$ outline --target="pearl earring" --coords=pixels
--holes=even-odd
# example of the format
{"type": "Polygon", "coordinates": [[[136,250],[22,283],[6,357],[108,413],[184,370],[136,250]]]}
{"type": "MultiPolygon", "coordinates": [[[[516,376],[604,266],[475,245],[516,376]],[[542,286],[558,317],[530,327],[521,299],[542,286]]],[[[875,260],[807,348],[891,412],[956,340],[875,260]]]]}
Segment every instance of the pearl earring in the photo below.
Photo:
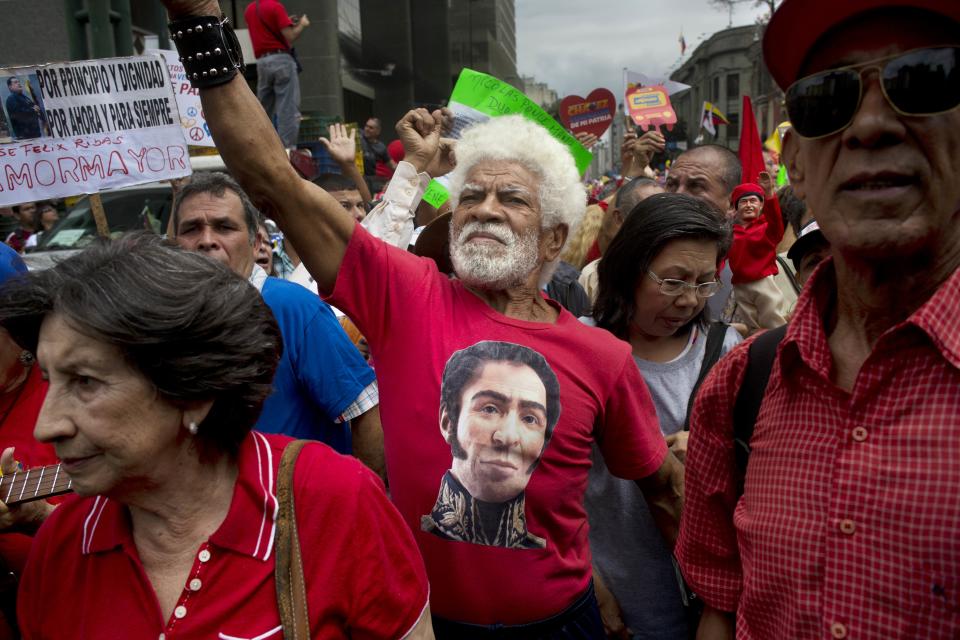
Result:
{"type": "Polygon", "coordinates": [[[194,422],[190,422],[188,427],[188,431],[189,431],[191,435],[196,435],[198,432],[198,425],[194,422]]]}

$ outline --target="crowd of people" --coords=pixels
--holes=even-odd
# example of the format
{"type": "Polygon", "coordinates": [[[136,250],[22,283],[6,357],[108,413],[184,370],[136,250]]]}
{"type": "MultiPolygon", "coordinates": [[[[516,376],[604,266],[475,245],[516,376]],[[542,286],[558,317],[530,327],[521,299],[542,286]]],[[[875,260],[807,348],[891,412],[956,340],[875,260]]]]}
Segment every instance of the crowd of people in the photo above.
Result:
{"type": "MultiPolygon", "coordinates": [[[[201,173],[176,186],[166,237],[144,230],[99,243],[47,269],[28,273],[18,253],[51,222],[45,203],[19,205],[19,224],[0,253],[0,557],[20,584],[0,580],[0,638],[294,638],[587,639],[960,638],[960,345],[960,4],[935,0],[784,0],[766,27],[762,49],[791,116],[780,154],[791,183],[777,190],[772,174],[745,175],[737,155],[720,145],[697,145],[676,157],[662,176],[648,167],[666,143],[658,131],[626,135],[621,176],[585,185],[566,145],[521,115],[494,117],[449,140],[450,111],[413,108],[395,125],[398,142],[387,149],[376,117],[358,135],[337,124],[321,142],[342,171],[305,181],[291,165],[287,73],[296,79],[290,45],[310,22],[267,0],[248,8],[248,20],[261,20],[259,100],[236,70],[194,82],[228,173],[201,173]],[[422,200],[430,180],[445,175],[451,199],[438,209],[422,200]]],[[[220,12],[215,0],[164,0],[182,57],[214,35],[194,27],[220,12]]]]}

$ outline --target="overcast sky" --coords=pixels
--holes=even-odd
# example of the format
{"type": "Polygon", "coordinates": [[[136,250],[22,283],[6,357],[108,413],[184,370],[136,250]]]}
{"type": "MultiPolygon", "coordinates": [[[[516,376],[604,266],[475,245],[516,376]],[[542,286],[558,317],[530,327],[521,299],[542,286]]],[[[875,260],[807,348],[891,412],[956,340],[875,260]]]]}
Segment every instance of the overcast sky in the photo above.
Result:
{"type": "MultiPolygon", "coordinates": [[[[715,10],[706,0],[515,0],[518,71],[521,75],[532,75],[558,92],[559,97],[574,93],[585,97],[591,90],[600,87],[608,88],[622,99],[622,67],[652,76],[665,75],[681,64],[679,38],[682,29],[687,45],[686,60],[699,43],[711,34],[728,26],[728,12],[715,10]]],[[[733,12],[733,26],[752,24],[763,11],[754,7],[753,2],[744,2],[733,12]]]]}

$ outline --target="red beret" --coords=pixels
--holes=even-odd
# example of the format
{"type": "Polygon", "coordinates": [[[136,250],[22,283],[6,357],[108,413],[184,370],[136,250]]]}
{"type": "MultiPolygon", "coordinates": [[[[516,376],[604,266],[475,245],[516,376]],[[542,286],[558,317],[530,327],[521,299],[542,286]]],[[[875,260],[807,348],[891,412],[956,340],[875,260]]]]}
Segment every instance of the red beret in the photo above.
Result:
{"type": "Polygon", "coordinates": [[[960,23],[960,0],[784,0],[772,17],[765,31],[763,41],[763,54],[768,70],[780,87],[785,90],[798,79],[801,68],[811,50],[821,36],[844,21],[871,10],[889,8],[909,8],[922,9],[937,13],[960,23]]]}
{"type": "Polygon", "coordinates": [[[731,203],[735,208],[741,198],[750,195],[756,195],[761,201],[765,199],[764,191],[759,185],[752,183],[744,183],[737,186],[733,191],[731,197],[731,203]]]}

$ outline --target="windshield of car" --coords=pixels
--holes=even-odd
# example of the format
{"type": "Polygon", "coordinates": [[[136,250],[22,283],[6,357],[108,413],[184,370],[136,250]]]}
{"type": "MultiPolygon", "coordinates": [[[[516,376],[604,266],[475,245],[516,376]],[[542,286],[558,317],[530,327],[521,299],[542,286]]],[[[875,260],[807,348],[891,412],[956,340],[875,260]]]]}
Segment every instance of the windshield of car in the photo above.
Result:
{"type": "MultiPolygon", "coordinates": [[[[164,183],[152,187],[103,193],[101,197],[111,236],[115,237],[127,231],[148,229],[159,233],[169,214],[171,199],[170,187],[164,183]]],[[[89,196],[85,196],[72,206],[64,217],[48,232],[44,233],[37,244],[36,251],[45,251],[83,248],[94,242],[98,236],[89,196]]]]}

